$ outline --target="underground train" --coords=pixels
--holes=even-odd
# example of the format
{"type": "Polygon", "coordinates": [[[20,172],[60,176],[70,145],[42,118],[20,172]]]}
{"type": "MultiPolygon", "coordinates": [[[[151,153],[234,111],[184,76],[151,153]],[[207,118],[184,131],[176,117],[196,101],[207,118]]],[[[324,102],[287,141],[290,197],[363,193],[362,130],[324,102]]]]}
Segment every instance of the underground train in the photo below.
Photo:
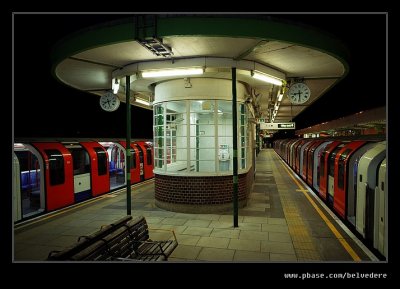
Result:
{"type": "MultiPolygon", "coordinates": [[[[13,214],[14,222],[18,222],[35,216],[62,208],[109,192],[126,186],[126,174],[125,169],[126,157],[126,142],[121,140],[105,141],[82,140],[54,141],[38,141],[22,140],[14,143],[13,164],[13,214]]],[[[132,141],[130,150],[132,155],[130,165],[131,185],[154,177],[153,171],[154,165],[154,155],[152,142],[143,140],[144,141],[132,141]]]]}
{"type": "Polygon", "coordinates": [[[363,138],[354,139],[331,139],[327,138],[321,139],[286,139],[274,141],[274,149],[281,157],[314,191],[344,222],[354,232],[371,248],[380,254],[382,258],[387,258],[387,212],[385,203],[387,198],[386,141],[379,137],[363,138]]]}

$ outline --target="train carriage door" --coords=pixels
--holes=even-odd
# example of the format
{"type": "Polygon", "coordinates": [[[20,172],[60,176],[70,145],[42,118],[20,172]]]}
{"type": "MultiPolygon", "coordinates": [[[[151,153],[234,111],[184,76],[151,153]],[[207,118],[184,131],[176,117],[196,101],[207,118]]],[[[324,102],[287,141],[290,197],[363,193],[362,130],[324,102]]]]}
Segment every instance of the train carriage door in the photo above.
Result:
{"type": "Polygon", "coordinates": [[[74,203],[74,194],[73,171],[72,157],[70,152],[60,143],[33,143],[33,146],[39,150],[41,155],[44,159],[46,196],[46,209],[49,211],[70,205],[74,203]]]}
{"type": "Polygon", "coordinates": [[[386,188],[386,158],[382,163],[379,170],[379,174],[377,187],[376,198],[378,202],[377,222],[376,227],[378,228],[377,231],[375,243],[377,248],[380,253],[387,257],[387,247],[385,243],[385,237],[387,229],[387,220],[385,215],[386,211],[385,204],[387,191],[386,188]]]}
{"type": "MultiPolygon", "coordinates": [[[[131,180],[131,184],[137,183],[140,182],[141,178],[140,171],[140,161],[139,156],[140,152],[135,143],[131,143],[131,147],[130,149],[131,155],[130,168],[131,180]]],[[[126,142],[124,141],[119,141],[120,145],[126,150],[126,142]]]]}
{"type": "Polygon", "coordinates": [[[43,212],[45,209],[45,198],[44,175],[44,169],[40,169],[44,167],[43,160],[39,152],[35,148],[28,144],[15,143],[14,146],[14,153],[18,162],[14,162],[14,166],[18,166],[18,175],[14,168],[14,185],[18,185],[18,187],[13,188],[15,202],[17,202],[16,221],[25,218],[31,217],[43,212]]]}
{"type": "Polygon", "coordinates": [[[321,156],[327,145],[331,143],[331,141],[327,141],[329,142],[324,142],[317,147],[314,152],[313,159],[313,167],[312,171],[313,171],[312,179],[312,183],[313,187],[317,190],[318,193],[320,193],[320,185],[321,167],[323,167],[322,161],[325,159],[321,157],[321,156]]]}
{"type": "Polygon", "coordinates": [[[78,143],[64,143],[64,145],[70,152],[72,156],[73,164],[73,169],[74,191],[74,196],[75,202],[80,202],[88,199],[92,197],[91,184],[91,163],[89,154],[87,150],[83,146],[78,143]]]}
{"type": "Polygon", "coordinates": [[[97,196],[105,193],[110,190],[110,180],[108,167],[107,154],[106,150],[97,142],[79,142],[87,151],[90,157],[91,170],[90,175],[91,173],[92,195],[97,196]]]}
{"type": "Polygon", "coordinates": [[[344,151],[338,154],[335,161],[335,175],[334,196],[334,201],[333,205],[336,212],[343,218],[345,218],[346,196],[346,192],[345,188],[347,183],[347,172],[346,165],[348,156],[352,153],[352,148],[349,148],[344,151]]]}
{"type": "Polygon", "coordinates": [[[13,196],[13,220],[14,222],[18,221],[22,219],[22,211],[21,200],[20,169],[20,165],[17,157],[14,152],[13,157],[13,182],[12,186],[13,196]]]}
{"type": "Polygon", "coordinates": [[[140,181],[144,181],[145,180],[145,176],[144,159],[144,153],[142,147],[136,143],[134,143],[134,146],[137,150],[139,154],[139,157],[140,181]]]}
{"type": "Polygon", "coordinates": [[[144,173],[144,177],[146,180],[151,178],[154,177],[153,168],[153,157],[152,148],[150,144],[149,143],[140,141],[141,142],[137,142],[138,146],[142,149],[143,153],[143,159],[144,173]]]}
{"type": "Polygon", "coordinates": [[[362,155],[367,151],[376,145],[376,143],[367,143],[359,148],[352,154],[348,160],[347,167],[346,175],[347,179],[347,183],[345,189],[347,190],[346,197],[347,198],[346,215],[347,220],[355,227],[356,202],[357,182],[357,177],[358,163],[362,155]]]}
{"type": "Polygon", "coordinates": [[[327,200],[329,204],[333,205],[334,194],[334,190],[335,168],[335,162],[336,156],[341,149],[343,148],[344,144],[342,144],[337,147],[334,150],[330,155],[328,161],[328,182],[327,186],[328,190],[328,196],[327,200]]]}
{"type": "Polygon", "coordinates": [[[125,167],[125,149],[120,143],[114,142],[98,142],[102,147],[106,149],[107,153],[108,161],[108,169],[109,181],[110,191],[121,187],[126,184],[125,167]]]}
{"type": "Polygon", "coordinates": [[[151,145],[147,143],[145,143],[146,153],[146,160],[145,167],[147,168],[146,172],[148,172],[147,176],[145,177],[150,178],[154,177],[153,167],[153,150],[151,145]]]}
{"type": "Polygon", "coordinates": [[[135,144],[131,143],[131,150],[130,148],[131,154],[131,166],[130,164],[131,170],[131,184],[137,183],[141,181],[142,179],[140,161],[140,152],[138,148],[135,144]]]}
{"type": "Polygon", "coordinates": [[[377,185],[377,171],[379,170],[379,166],[385,157],[386,153],[386,142],[380,142],[374,147],[366,152],[361,158],[358,165],[357,182],[356,211],[356,230],[369,242],[373,243],[374,235],[376,232],[376,228],[374,228],[375,220],[375,188],[377,185]]]}

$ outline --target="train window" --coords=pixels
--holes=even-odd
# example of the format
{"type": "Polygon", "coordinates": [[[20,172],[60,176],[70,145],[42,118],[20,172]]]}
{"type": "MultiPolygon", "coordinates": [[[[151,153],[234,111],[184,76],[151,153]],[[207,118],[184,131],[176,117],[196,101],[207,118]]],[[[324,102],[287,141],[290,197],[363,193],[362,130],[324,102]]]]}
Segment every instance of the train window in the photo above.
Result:
{"type": "Polygon", "coordinates": [[[333,177],[334,175],[334,171],[335,159],[338,152],[342,149],[343,145],[340,145],[332,152],[330,156],[328,166],[329,164],[328,172],[329,170],[329,175],[333,177]]]}
{"type": "Polygon", "coordinates": [[[321,154],[320,163],[320,177],[324,177],[325,167],[325,157],[326,153],[325,151],[321,154]]]}
{"type": "Polygon", "coordinates": [[[107,172],[107,158],[106,153],[103,149],[99,147],[95,147],[94,150],[95,151],[97,156],[98,173],[99,177],[101,175],[105,175],[107,172]]]}
{"type": "Polygon", "coordinates": [[[351,149],[348,149],[342,153],[339,159],[338,170],[338,187],[343,190],[344,188],[344,180],[345,168],[345,164],[344,162],[349,153],[350,151],[351,153],[351,149]]]}
{"type": "Polygon", "coordinates": [[[313,152],[309,153],[309,156],[310,160],[308,162],[308,171],[311,172],[314,159],[313,158],[313,152]]]}
{"type": "MultiPolygon", "coordinates": [[[[304,150],[303,155],[303,171],[305,167],[306,169],[307,167],[307,159],[308,155],[306,150],[304,150]]],[[[301,171],[300,173],[302,173],[301,171]]]]}
{"type": "Polygon", "coordinates": [[[38,161],[35,155],[33,154],[29,151],[14,151],[19,161],[20,165],[20,171],[28,171],[32,170],[37,169],[38,165],[38,161]]]}
{"type": "Polygon", "coordinates": [[[85,149],[81,147],[68,147],[69,151],[70,151],[73,158],[73,171],[74,175],[77,175],[86,173],[90,173],[90,159],[89,155],[85,149]]]}
{"type": "Polygon", "coordinates": [[[64,167],[64,159],[62,153],[58,150],[50,149],[52,150],[44,150],[49,160],[49,167],[50,183],[52,186],[55,185],[63,184],[65,180],[64,167]]]}
{"type": "Polygon", "coordinates": [[[147,159],[147,165],[152,165],[152,152],[150,147],[146,147],[147,159]]]}

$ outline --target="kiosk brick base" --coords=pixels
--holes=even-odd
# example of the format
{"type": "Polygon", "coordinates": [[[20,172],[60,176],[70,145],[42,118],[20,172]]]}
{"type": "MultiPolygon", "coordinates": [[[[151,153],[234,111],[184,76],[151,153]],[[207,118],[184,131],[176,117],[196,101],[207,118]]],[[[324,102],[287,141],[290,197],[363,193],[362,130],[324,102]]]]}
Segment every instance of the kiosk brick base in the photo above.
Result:
{"type": "MultiPolygon", "coordinates": [[[[213,213],[231,210],[233,206],[233,185],[232,176],[176,176],[155,174],[155,204],[160,208],[176,212],[193,213],[213,213]]],[[[250,194],[254,178],[253,168],[246,173],[239,175],[238,193],[239,207],[246,207],[248,195],[250,194]]]]}

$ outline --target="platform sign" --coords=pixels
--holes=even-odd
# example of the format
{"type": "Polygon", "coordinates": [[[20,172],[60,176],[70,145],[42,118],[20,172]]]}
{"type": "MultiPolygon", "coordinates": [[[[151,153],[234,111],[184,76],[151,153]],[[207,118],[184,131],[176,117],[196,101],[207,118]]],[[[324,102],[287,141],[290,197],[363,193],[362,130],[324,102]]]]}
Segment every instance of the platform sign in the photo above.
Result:
{"type": "Polygon", "coordinates": [[[295,123],[293,122],[290,122],[286,123],[261,123],[260,125],[260,129],[269,129],[276,130],[291,129],[295,129],[295,123]]]}

